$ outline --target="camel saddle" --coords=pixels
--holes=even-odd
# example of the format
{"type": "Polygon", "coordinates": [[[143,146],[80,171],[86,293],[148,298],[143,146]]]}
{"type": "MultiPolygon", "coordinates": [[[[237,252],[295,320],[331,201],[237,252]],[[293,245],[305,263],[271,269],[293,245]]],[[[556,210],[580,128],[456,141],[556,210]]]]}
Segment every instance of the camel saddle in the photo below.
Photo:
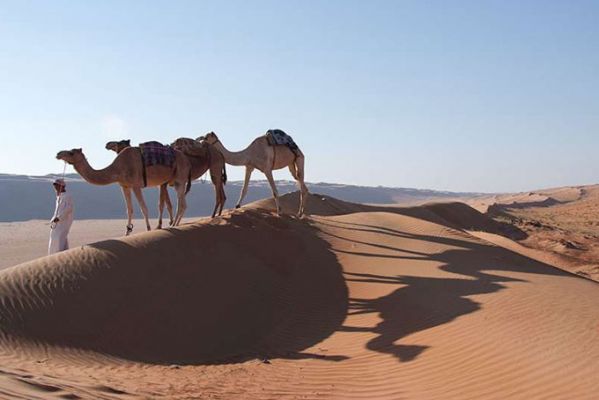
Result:
{"type": "Polygon", "coordinates": [[[278,129],[272,129],[267,131],[265,135],[270,146],[281,145],[286,145],[297,157],[299,154],[299,148],[292,138],[292,137],[287,134],[283,131],[278,129]]]}
{"type": "Polygon", "coordinates": [[[155,141],[149,141],[151,142],[140,143],[139,145],[144,163],[144,166],[163,165],[163,166],[172,167],[175,163],[175,153],[174,149],[169,146],[160,143],[155,141]]]}
{"type": "Polygon", "coordinates": [[[139,146],[142,160],[143,174],[144,187],[147,187],[147,181],[146,168],[150,166],[161,165],[169,167],[173,167],[175,164],[175,151],[171,146],[165,145],[155,141],[149,141],[151,142],[140,143],[139,146]]]}

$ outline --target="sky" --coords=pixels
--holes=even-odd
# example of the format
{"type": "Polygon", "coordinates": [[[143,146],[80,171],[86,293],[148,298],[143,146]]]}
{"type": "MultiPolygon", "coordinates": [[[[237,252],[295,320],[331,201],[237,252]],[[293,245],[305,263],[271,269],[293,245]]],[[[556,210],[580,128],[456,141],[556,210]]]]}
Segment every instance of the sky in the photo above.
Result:
{"type": "MultiPolygon", "coordinates": [[[[455,191],[506,192],[599,182],[599,1],[310,1],[44,1],[0,1],[0,137],[5,148],[0,159],[0,173],[39,174],[62,172],[63,164],[54,157],[60,149],[82,148],[92,166],[104,168],[115,156],[103,148],[108,140],[131,139],[133,143],[155,140],[167,143],[178,137],[195,137],[214,130],[229,150],[240,150],[268,129],[279,128],[291,135],[306,155],[306,181],[423,188],[455,191]]],[[[243,179],[244,167],[228,167],[229,179],[243,179]]],[[[291,179],[288,170],[276,172],[276,179],[291,179]]],[[[265,179],[257,170],[252,179],[265,179]]]]}

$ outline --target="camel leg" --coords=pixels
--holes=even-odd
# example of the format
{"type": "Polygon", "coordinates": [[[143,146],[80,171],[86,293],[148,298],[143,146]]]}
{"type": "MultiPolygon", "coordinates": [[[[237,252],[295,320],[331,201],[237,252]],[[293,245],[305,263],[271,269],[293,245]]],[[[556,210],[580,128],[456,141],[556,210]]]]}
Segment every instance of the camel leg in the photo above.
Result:
{"type": "Polygon", "coordinates": [[[224,190],[224,186],[223,182],[221,178],[220,177],[214,185],[216,197],[216,202],[215,213],[216,213],[220,216],[226,200],[226,195],[224,190]]]}
{"type": "Polygon", "coordinates": [[[296,167],[294,163],[288,165],[289,170],[292,176],[295,180],[298,180],[297,171],[296,167]]]}
{"type": "Polygon", "coordinates": [[[214,186],[215,196],[215,204],[213,212],[211,217],[214,218],[217,212],[217,210],[220,204],[220,192],[216,183],[214,183],[213,186],[214,186]]]}
{"type": "Polygon", "coordinates": [[[226,196],[224,188],[224,184],[222,176],[217,173],[216,177],[213,181],[215,191],[216,199],[216,203],[213,215],[213,218],[215,214],[221,215],[226,200],[226,196]]]}
{"type": "Polygon", "coordinates": [[[173,226],[178,226],[182,219],[184,213],[186,209],[185,188],[185,184],[175,183],[175,189],[177,193],[178,201],[176,214],[173,226]]]}
{"type": "Polygon", "coordinates": [[[146,223],[147,230],[150,231],[151,229],[149,221],[148,212],[148,210],[144,200],[143,195],[141,188],[137,187],[136,186],[133,190],[141,209],[146,223]]]}
{"type": "Polygon", "coordinates": [[[131,195],[131,189],[127,187],[122,186],[121,188],[122,190],[126,205],[127,211],[127,216],[128,218],[126,230],[126,236],[127,236],[132,232],[133,228],[132,221],[133,209],[131,195]]]}
{"type": "Polygon", "coordinates": [[[288,167],[292,176],[296,181],[300,192],[299,195],[300,199],[299,203],[300,203],[297,215],[300,218],[303,214],[303,207],[306,193],[307,189],[304,184],[303,179],[301,179],[298,173],[295,163],[291,163],[288,167]]]}
{"type": "Polygon", "coordinates": [[[224,189],[224,185],[221,180],[220,187],[221,198],[220,207],[218,213],[219,217],[222,213],[222,212],[224,205],[226,201],[226,194],[224,189]]]}
{"type": "Polygon", "coordinates": [[[169,227],[170,225],[171,227],[174,222],[174,216],[173,207],[168,190],[168,184],[164,184],[164,190],[165,202],[169,216],[170,220],[169,223],[169,227]]]}
{"type": "Polygon", "coordinates": [[[159,215],[159,219],[157,229],[162,229],[162,219],[164,208],[165,203],[169,214],[170,220],[169,225],[172,225],[174,217],[173,212],[172,204],[169,196],[167,183],[160,186],[159,215]]]}
{"type": "Polygon", "coordinates": [[[304,214],[305,210],[305,205],[307,198],[309,192],[302,177],[300,175],[297,180],[298,184],[300,188],[300,204],[297,216],[301,218],[304,214]]]}
{"type": "Polygon", "coordinates": [[[162,219],[164,208],[165,201],[164,198],[164,191],[163,189],[164,185],[161,185],[159,189],[159,203],[158,207],[159,211],[158,222],[156,229],[162,229],[162,219]]]}
{"type": "Polygon", "coordinates": [[[213,212],[211,217],[214,218],[217,212],[218,208],[220,204],[220,196],[219,183],[220,183],[218,178],[215,178],[215,175],[212,174],[212,171],[210,171],[211,179],[213,186],[215,194],[215,204],[213,212]]]}
{"type": "Polygon", "coordinates": [[[308,190],[302,178],[301,177],[298,181],[298,182],[300,186],[300,207],[298,213],[298,217],[302,217],[304,215],[305,209],[305,205],[307,198],[308,194],[308,190]]]}
{"type": "Polygon", "coordinates": [[[272,192],[276,207],[276,214],[280,216],[280,208],[279,204],[278,193],[271,170],[270,170],[263,172],[266,176],[271,187],[272,192]]]}
{"type": "Polygon", "coordinates": [[[307,200],[308,194],[309,192],[304,180],[304,158],[305,157],[301,156],[295,159],[294,169],[296,173],[295,179],[296,179],[300,187],[300,205],[298,213],[298,217],[300,217],[304,214],[305,210],[305,204],[307,200]]]}
{"type": "Polygon", "coordinates": [[[236,208],[240,208],[241,204],[247,193],[250,178],[254,168],[250,166],[246,166],[245,177],[244,183],[240,196],[239,200],[236,206],[236,208]]]}

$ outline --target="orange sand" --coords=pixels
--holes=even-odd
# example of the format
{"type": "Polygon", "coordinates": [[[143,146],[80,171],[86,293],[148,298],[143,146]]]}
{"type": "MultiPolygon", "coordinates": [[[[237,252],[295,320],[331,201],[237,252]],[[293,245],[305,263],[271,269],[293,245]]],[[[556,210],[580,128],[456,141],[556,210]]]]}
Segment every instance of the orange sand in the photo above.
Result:
{"type": "MultiPolygon", "coordinates": [[[[301,220],[286,216],[278,218],[263,209],[272,207],[271,201],[258,202],[214,220],[205,219],[180,227],[98,242],[0,271],[0,397],[35,399],[130,399],[134,398],[203,399],[474,399],[593,399],[599,392],[599,285],[468,234],[468,228],[492,234],[502,228],[478,212],[457,203],[407,208],[360,206],[313,194],[307,203],[311,216],[301,220]]],[[[291,194],[282,199],[286,212],[296,208],[297,197],[291,194]]]]}

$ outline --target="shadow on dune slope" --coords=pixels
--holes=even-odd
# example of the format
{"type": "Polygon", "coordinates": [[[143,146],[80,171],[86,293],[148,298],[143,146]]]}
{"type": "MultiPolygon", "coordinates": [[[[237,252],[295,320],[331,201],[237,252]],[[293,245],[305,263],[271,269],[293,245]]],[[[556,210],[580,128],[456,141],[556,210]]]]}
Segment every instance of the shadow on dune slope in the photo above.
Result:
{"type": "Polygon", "coordinates": [[[5,334],[30,341],[87,349],[142,362],[192,364],[230,362],[254,357],[317,358],[339,361],[343,356],[316,356],[302,351],[327,337],[342,325],[348,306],[347,291],[340,267],[327,242],[319,238],[314,228],[289,218],[277,218],[255,211],[247,210],[210,224],[199,224],[133,236],[126,239],[104,241],[8,269],[0,272],[1,329],[5,334]]]}
{"type": "Polygon", "coordinates": [[[383,320],[377,324],[365,327],[343,326],[341,330],[347,332],[370,332],[378,335],[364,345],[369,350],[392,355],[402,362],[412,361],[430,346],[424,345],[405,345],[397,342],[411,334],[449,323],[459,317],[480,311],[481,305],[467,296],[491,293],[509,289],[504,283],[515,282],[528,283],[522,277],[521,273],[567,277],[571,275],[555,268],[518,255],[497,246],[455,238],[411,233],[379,226],[336,221],[328,222],[317,217],[318,222],[341,231],[368,233],[441,244],[454,247],[443,252],[430,254],[381,244],[376,242],[358,241],[342,234],[326,233],[342,243],[366,245],[373,248],[372,252],[360,252],[338,249],[334,251],[363,257],[364,264],[359,271],[371,271],[377,269],[370,266],[379,258],[406,260],[417,262],[436,261],[440,270],[462,276],[457,278],[430,277],[430,271],[424,270],[422,275],[408,276],[392,274],[386,275],[371,273],[345,273],[346,281],[351,282],[391,285],[398,287],[390,293],[378,298],[350,298],[349,315],[376,314],[383,320]]]}

